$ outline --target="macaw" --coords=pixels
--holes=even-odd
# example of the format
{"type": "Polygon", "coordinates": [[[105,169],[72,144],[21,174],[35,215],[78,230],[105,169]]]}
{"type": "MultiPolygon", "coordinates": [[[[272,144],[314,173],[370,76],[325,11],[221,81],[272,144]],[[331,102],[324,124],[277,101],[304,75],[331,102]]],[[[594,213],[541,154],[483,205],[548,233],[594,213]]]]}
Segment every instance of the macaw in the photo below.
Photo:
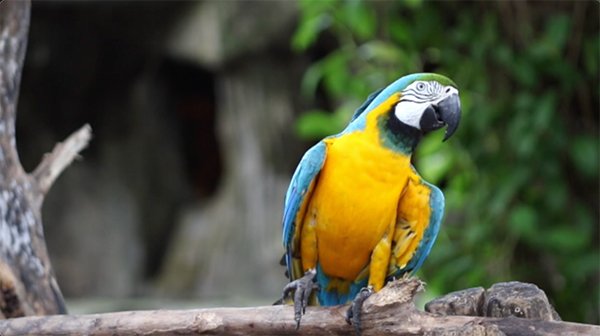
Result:
{"type": "Polygon", "coordinates": [[[360,332],[360,310],[365,299],[382,288],[388,280],[419,269],[428,255],[437,236],[444,212],[444,196],[440,190],[422,179],[411,164],[411,155],[424,134],[447,126],[444,142],[456,131],[460,120],[461,110],[457,86],[453,81],[441,75],[430,73],[418,73],[405,76],[370,95],[356,111],[347,127],[341,133],[324,138],[305,153],[292,178],[284,200],[283,227],[284,260],[290,280],[283,292],[284,300],[292,291],[297,328],[309,302],[325,306],[352,303],[345,318],[360,332]]]}

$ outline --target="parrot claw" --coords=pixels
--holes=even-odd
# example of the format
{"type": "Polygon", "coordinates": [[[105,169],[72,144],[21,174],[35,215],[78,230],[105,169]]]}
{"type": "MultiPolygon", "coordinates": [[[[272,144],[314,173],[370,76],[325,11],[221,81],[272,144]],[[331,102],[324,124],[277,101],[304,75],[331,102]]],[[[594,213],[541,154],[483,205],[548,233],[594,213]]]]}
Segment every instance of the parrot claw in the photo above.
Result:
{"type": "Polygon", "coordinates": [[[348,309],[346,313],[346,322],[354,326],[355,332],[357,336],[361,336],[361,322],[360,320],[362,307],[365,300],[373,294],[373,290],[371,286],[367,286],[369,287],[362,288],[353,300],[351,305],[348,309]]]}
{"type": "Polygon", "coordinates": [[[318,290],[319,286],[314,282],[316,274],[316,269],[309,269],[304,275],[304,276],[287,284],[283,290],[283,300],[294,290],[294,297],[293,295],[295,317],[294,318],[296,322],[296,329],[299,329],[302,315],[305,313],[312,290],[318,290]]]}

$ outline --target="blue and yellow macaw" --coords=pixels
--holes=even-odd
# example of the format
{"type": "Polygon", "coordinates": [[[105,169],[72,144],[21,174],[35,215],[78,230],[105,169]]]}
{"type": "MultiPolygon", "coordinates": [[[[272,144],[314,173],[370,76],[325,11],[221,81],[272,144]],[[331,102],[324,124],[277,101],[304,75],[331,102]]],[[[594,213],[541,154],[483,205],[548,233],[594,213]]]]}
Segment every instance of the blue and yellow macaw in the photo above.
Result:
{"type": "Polygon", "coordinates": [[[403,77],[384,88],[373,93],[356,111],[349,124],[341,133],[327,137],[306,152],[295,171],[285,198],[283,218],[283,241],[286,251],[285,262],[291,282],[284,288],[284,298],[294,290],[295,318],[298,326],[313,291],[318,288],[315,302],[325,306],[343,304],[353,301],[346,317],[360,331],[360,309],[364,300],[372,293],[380,290],[388,280],[419,269],[430,251],[438,233],[444,210],[444,196],[440,190],[422,179],[411,164],[411,155],[424,133],[447,126],[444,140],[448,139],[458,128],[461,112],[457,86],[449,79],[441,75],[430,73],[419,73],[403,77]]]}

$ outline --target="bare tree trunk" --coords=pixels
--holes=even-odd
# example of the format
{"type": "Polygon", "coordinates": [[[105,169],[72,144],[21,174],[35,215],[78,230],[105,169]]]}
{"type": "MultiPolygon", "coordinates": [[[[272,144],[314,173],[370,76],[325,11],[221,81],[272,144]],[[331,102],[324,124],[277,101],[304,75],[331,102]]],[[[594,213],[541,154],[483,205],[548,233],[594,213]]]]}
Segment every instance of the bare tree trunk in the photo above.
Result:
{"type": "MultiPolygon", "coordinates": [[[[303,317],[301,327],[296,331],[293,308],[289,305],[241,308],[219,308],[178,311],[171,310],[137,311],[75,316],[29,317],[0,321],[0,334],[4,336],[29,334],[46,335],[225,335],[352,335],[354,331],[353,327],[347,324],[344,317],[347,306],[325,307],[309,307],[303,317]]],[[[413,297],[422,287],[422,283],[416,278],[392,282],[365,302],[363,309],[363,335],[436,335],[440,336],[459,335],[485,335],[490,336],[513,335],[600,335],[600,327],[575,323],[526,319],[513,317],[503,318],[494,318],[463,316],[444,316],[417,311],[413,303],[413,297]]]]}
{"type": "Polygon", "coordinates": [[[52,153],[46,155],[41,163],[32,174],[27,174],[20,163],[16,147],[15,129],[16,111],[21,75],[26,48],[31,5],[29,1],[7,0],[0,3],[0,317],[9,318],[30,315],[58,314],[66,312],[63,298],[53,273],[45,243],[41,215],[41,208],[45,195],[62,170],[75,158],[78,152],[86,146],[91,136],[91,130],[87,125],[72,135],[63,143],[56,146],[52,153]]]}

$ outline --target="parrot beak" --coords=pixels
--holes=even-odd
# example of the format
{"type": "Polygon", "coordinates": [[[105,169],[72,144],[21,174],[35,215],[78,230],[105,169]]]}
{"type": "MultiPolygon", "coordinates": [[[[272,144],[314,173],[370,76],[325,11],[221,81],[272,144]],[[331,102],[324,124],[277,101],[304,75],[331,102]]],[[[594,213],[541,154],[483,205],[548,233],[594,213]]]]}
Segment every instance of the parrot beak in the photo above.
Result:
{"type": "Polygon", "coordinates": [[[460,121],[461,115],[461,111],[460,100],[458,94],[454,93],[441,100],[435,107],[436,114],[441,121],[447,125],[447,128],[444,137],[443,141],[445,141],[453,135],[457,129],[460,121]]]}
{"type": "Polygon", "coordinates": [[[457,93],[452,93],[435,104],[433,104],[428,106],[423,113],[420,120],[420,129],[425,133],[442,128],[442,127],[447,126],[447,127],[443,141],[445,141],[454,134],[460,121],[461,113],[460,101],[457,93]]]}

